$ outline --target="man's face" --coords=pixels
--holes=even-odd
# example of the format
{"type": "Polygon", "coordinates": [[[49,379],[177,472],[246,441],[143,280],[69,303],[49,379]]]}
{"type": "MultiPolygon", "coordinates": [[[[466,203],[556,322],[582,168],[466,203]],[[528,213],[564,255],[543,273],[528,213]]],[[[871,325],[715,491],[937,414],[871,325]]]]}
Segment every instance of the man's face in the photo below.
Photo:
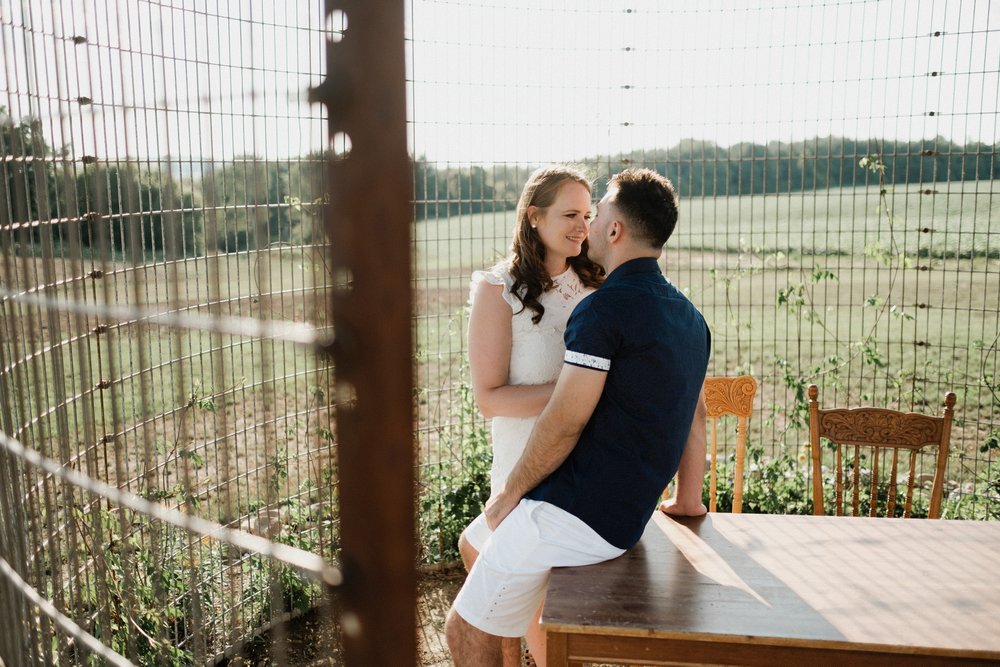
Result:
{"type": "Polygon", "coordinates": [[[612,188],[607,192],[597,205],[596,214],[591,223],[589,242],[588,257],[593,261],[603,266],[606,265],[609,235],[612,222],[618,218],[618,211],[614,204],[614,200],[617,193],[617,188],[612,188]]]}

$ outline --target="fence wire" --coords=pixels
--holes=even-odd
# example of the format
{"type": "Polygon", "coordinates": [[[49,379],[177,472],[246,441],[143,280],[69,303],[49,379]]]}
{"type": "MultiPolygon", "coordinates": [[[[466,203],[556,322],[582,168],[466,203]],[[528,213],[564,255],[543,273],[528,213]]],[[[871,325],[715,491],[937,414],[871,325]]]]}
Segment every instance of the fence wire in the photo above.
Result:
{"type": "MultiPolygon", "coordinates": [[[[516,197],[532,168],[546,162],[574,162],[595,177],[595,199],[602,196],[608,176],[627,167],[651,167],[672,178],[681,196],[681,221],[663,256],[666,273],[704,313],[714,334],[710,375],[752,374],[760,385],[750,434],[751,484],[771,495],[757,511],[805,510],[809,503],[806,387],[816,382],[825,406],[870,405],[939,415],[947,391],[959,394],[944,516],[997,519],[1000,514],[1000,406],[998,342],[1000,331],[1000,218],[997,151],[1000,90],[1000,15],[994,2],[750,2],[507,3],[411,0],[412,153],[416,159],[416,251],[418,270],[418,353],[425,392],[418,426],[429,486],[447,497],[435,462],[464,453],[453,433],[468,433],[476,411],[463,402],[467,286],[471,271],[490,265],[509,250],[516,197]],[[789,480],[776,492],[772,475],[789,480]]],[[[734,433],[728,428],[725,458],[731,460],[734,433]]]]}
{"type": "MultiPolygon", "coordinates": [[[[10,605],[0,616],[0,656],[11,665],[227,661],[264,628],[277,634],[275,661],[288,661],[285,618],[314,610],[322,599],[316,580],[273,553],[282,544],[336,565],[339,552],[336,404],[351,397],[314,348],[331,337],[330,290],[353,279],[331,268],[322,226],[327,158],[351,151],[346,134],[326,142],[326,118],[306,95],[326,74],[325,44],[351,38],[347,14],[324,15],[323,3],[197,3],[184,0],[0,2],[0,433],[0,590],[10,605]],[[270,546],[220,539],[222,529],[266,539],[270,546]],[[209,524],[170,523],[177,513],[209,524]]],[[[870,404],[937,414],[945,391],[958,393],[945,517],[997,519],[1000,514],[1000,247],[997,134],[1000,100],[1000,17],[994,3],[878,0],[658,3],[407,0],[407,33],[410,154],[414,165],[415,429],[422,562],[449,561],[463,519],[456,506],[481,489],[486,429],[468,393],[465,334],[469,276],[507,253],[519,190],[535,165],[572,161],[590,171],[598,198],[609,175],[628,166],[649,166],[672,177],[681,195],[681,223],[664,256],[665,270],[704,312],[713,332],[712,374],[751,373],[760,387],[750,434],[751,472],[763,479],[781,461],[786,508],[809,500],[794,482],[806,469],[806,386],[819,383],[824,405],[870,404]]],[[[442,600],[422,609],[422,661],[447,665],[440,638],[442,600]]]]}
{"type": "MultiPolygon", "coordinates": [[[[225,661],[263,628],[281,635],[282,620],[320,605],[337,557],[335,374],[315,351],[332,337],[326,303],[330,274],[320,220],[325,202],[323,119],[307,101],[308,89],[324,76],[322,3],[276,11],[254,6],[204,8],[196,3],[81,1],[64,3],[0,3],[4,58],[0,115],[3,186],[0,190],[0,338],[0,429],[4,434],[0,553],[14,617],[4,619],[2,655],[9,664],[92,664],[95,657],[116,664],[189,664],[225,661]]],[[[273,642],[277,662],[286,662],[287,642],[273,642]]]]}

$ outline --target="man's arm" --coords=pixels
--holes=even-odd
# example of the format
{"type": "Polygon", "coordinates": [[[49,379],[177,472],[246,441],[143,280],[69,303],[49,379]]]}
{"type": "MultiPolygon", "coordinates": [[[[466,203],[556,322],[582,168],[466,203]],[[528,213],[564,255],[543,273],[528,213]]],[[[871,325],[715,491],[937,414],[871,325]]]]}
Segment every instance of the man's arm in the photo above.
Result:
{"type": "Polygon", "coordinates": [[[484,511],[490,528],[495,529],[520,501],[522,497],[556,469],[569,455],[597,405],[603,391],[607,375],[604,371],[564,364],[550,401],[542,412],[532,431],[525,449],[501,492],[496,495],[488,502],[484,511]]]}
{"type": "Polygon", "coordinates": [[[704,388],[702,388],[689,434],[676,476],[676,490],[674,496],[661,504],[661,510],[669,515],[680,516],[700,516],[708,511],[702,501],[702,493],[705,470],[707,407],[705,401],[704,388]]]}

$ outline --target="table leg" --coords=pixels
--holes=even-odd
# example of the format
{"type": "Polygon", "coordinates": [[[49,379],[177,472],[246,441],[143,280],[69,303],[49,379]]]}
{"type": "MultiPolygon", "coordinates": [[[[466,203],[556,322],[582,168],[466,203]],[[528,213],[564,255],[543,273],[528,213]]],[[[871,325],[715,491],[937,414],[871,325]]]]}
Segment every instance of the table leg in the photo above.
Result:
{"type": "Polygon", "coordinates": [[[564,634],[551,630],[547,630],[545,634],[546,638],[546,663],[551,667],[568,667],[567,642],[564,634]]]}

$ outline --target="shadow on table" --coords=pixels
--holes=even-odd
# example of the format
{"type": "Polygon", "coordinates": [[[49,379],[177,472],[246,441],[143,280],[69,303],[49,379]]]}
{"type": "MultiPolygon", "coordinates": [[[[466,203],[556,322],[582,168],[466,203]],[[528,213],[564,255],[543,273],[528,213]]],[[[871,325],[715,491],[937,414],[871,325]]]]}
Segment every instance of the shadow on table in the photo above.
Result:
{"type": "Polygon", "coordinates": [[[672,519],[657,513],[648,525],[641,541],[619,558],[593,566],[553,570],[544,615],[547,623],[614,628],[615,634],[642,631],[673,634],[764,636],[790,639],[841,640],[845,637],[776,575],[760,565],[714,527],[712,515],[694,518],[672,519]]]}

